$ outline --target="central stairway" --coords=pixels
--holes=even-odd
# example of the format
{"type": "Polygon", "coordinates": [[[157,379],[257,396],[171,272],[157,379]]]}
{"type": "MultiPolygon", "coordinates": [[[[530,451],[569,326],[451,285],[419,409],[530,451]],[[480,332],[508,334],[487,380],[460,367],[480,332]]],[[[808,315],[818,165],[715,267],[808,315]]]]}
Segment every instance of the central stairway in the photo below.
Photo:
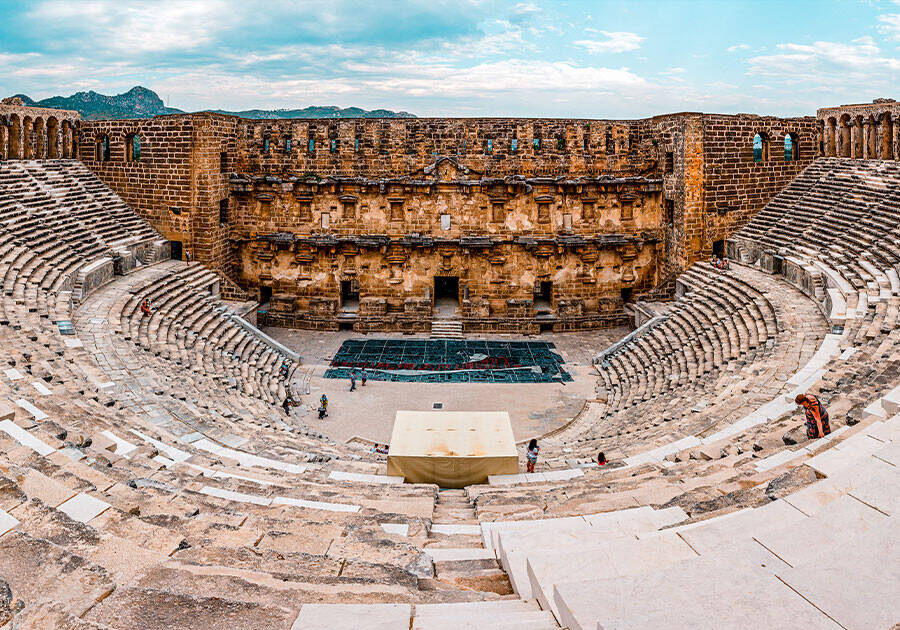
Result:
{"type": "Polygon", "coordinates": [[[432,321],[430,336],[432,338],[457,339],[463,339],[463,326],[461,320],[451,320],[440,319],[432,321]]]}

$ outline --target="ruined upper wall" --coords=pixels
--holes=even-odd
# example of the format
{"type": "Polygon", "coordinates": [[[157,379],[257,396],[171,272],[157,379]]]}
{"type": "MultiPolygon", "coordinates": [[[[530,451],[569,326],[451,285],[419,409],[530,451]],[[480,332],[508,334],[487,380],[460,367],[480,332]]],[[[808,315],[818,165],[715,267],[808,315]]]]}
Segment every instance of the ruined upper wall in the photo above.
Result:
{"type": "Polygon", "coordinates": [[[863,159],[900,160],[900,103],[892,99],[876,99],[870,104],[855,104],[819,109],[817,113],[820,131],[820,150],[823,155],[831,157],[845,157],[863,159]]]}
{"type": "Polygon", "coordinates": [[[818,138],[816,118],[810,117],[784,118],[743,114],[733,115],[704,114],[702,119],[703,183],[702,190],[704,226],[700,241],[709,244],[722,240],[741,227],[819,155],[817,143],[818,138]],[[754,153],[754,139],[759,134],[761,141],[760,153],[754,153]],[[790,139],[790,156],[786,149],[786,138],[790,139]]]}
{"type": "Polygon", "coordinates": [[[432,163],[436,156],[453,156],[467,167],[492,178],[509,175],[536,176],[619,174],[646,174],[656,170],[658,158],[648,120],[513,119],[509,118],[427,118],[421,119],[289,120],[240,120],[236,170],[252,174],[313,174],[318,176],[341,175],[390,178],[410,174],[432,163]]]}
{"type": "Polygon", "coordinates": [[[70,158],[74,156],[74,146],[77,142],[77,127],[81,115],[74,111],[24,106],[19,98],[8,98],[0,102],[0,159],[41,159],[70,158]]]}

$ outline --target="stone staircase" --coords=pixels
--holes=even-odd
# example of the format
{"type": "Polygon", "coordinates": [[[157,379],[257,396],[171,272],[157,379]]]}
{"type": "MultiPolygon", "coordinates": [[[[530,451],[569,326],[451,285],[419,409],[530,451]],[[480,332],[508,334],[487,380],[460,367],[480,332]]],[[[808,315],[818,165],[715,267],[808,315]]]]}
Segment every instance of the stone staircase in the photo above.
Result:
{"type": "Polygon", "coordinates": [[[461,320],[432,320],[430,336],[432,338],[459,339],[463,339],[463,326],[461,320]]]}
{"type": "Polygon", "coordinates": [[[501,595],[504,599],[496,601],[456,604],[416,606],[412,628],[422,630],[441,630],[461,625],[467,628],[528,628],[534,630],[554,629],[558,627],[550,612],[541,610],[533,601],[515,600],[509,578],[492,551],[484,547],[481,529],[473,504],[464,490],[443,489],[439,492],[435,503],[431,527],[423,549],[433,560],[436,581],[460,588],[501,595]]]}

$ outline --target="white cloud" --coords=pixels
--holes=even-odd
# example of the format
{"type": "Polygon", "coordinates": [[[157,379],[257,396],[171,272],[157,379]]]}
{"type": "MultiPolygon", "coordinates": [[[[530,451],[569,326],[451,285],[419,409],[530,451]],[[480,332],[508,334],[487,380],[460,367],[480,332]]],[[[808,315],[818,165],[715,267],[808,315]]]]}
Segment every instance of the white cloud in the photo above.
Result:
{"type": "Polygon", "coordinates": [[[887,14],[878,16],[881,23],[878,27],[878,31],[886,35],[891,39],[900,40],[900,14],[887,14]]]}
{"type": "Polygon", "coordinates": [[[747,44],[739,44],[728,47],[727,50],[729,52],[733,52],[745,50],[749,50],[750,46],[747,44]]]}
{"type": "Polygon", "coordinates": [[[833,82],[838,77],[843,84],[871,82],[873,86],[882,84],[886,81],[895,81],[896,75],[890,74],[900,71],[900,59],[883,54],[872,38],[866,36],[853,40],[850,44],[822,41],[811,44],[778,44],[779,53],[750,58],[748,75],[778,77],[789,82],[833,82]]]}
{"type": "Polygon", "coordinates": [[[597,32],[607,38],[604,40],[580,40],[573,42],[576,45],[585,48],[590,54],[611,53],[619,53],[638,49],[645,38],[635,33],[629,32],[611,32],[602,30],[597,32]]]}
{"type": "Polygon", "coordinates": [[[224,24],[237,19],[238,12],[223,0],[192,0],[188,3],[177,0],[162,0],[151,2],[92,0],[77,2],[62,0],[50,0],[39,5],[30,13],[31,17],[60,29],[73,26],[83,29],[90,47],[128,54],[152,53],[195,49],[212,43],[213,37],[224,24]]]}

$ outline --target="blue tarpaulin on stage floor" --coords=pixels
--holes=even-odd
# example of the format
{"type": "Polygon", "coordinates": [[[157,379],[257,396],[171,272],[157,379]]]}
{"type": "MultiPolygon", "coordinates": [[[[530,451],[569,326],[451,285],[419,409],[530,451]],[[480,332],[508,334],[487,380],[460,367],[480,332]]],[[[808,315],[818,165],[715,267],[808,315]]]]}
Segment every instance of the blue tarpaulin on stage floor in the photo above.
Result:
{"type": "Polygon", "coordinates": [[[483,382],[536,383],[573,381],[571,375],[563,369],[564,360],[555,350],[555,346],[550,342],[421,339],[352,339],[344,342],[325,373],[325,378],[348,379],[351,373],[359,374],[364,370],[369,380],[412,382],[483,382]]]}

